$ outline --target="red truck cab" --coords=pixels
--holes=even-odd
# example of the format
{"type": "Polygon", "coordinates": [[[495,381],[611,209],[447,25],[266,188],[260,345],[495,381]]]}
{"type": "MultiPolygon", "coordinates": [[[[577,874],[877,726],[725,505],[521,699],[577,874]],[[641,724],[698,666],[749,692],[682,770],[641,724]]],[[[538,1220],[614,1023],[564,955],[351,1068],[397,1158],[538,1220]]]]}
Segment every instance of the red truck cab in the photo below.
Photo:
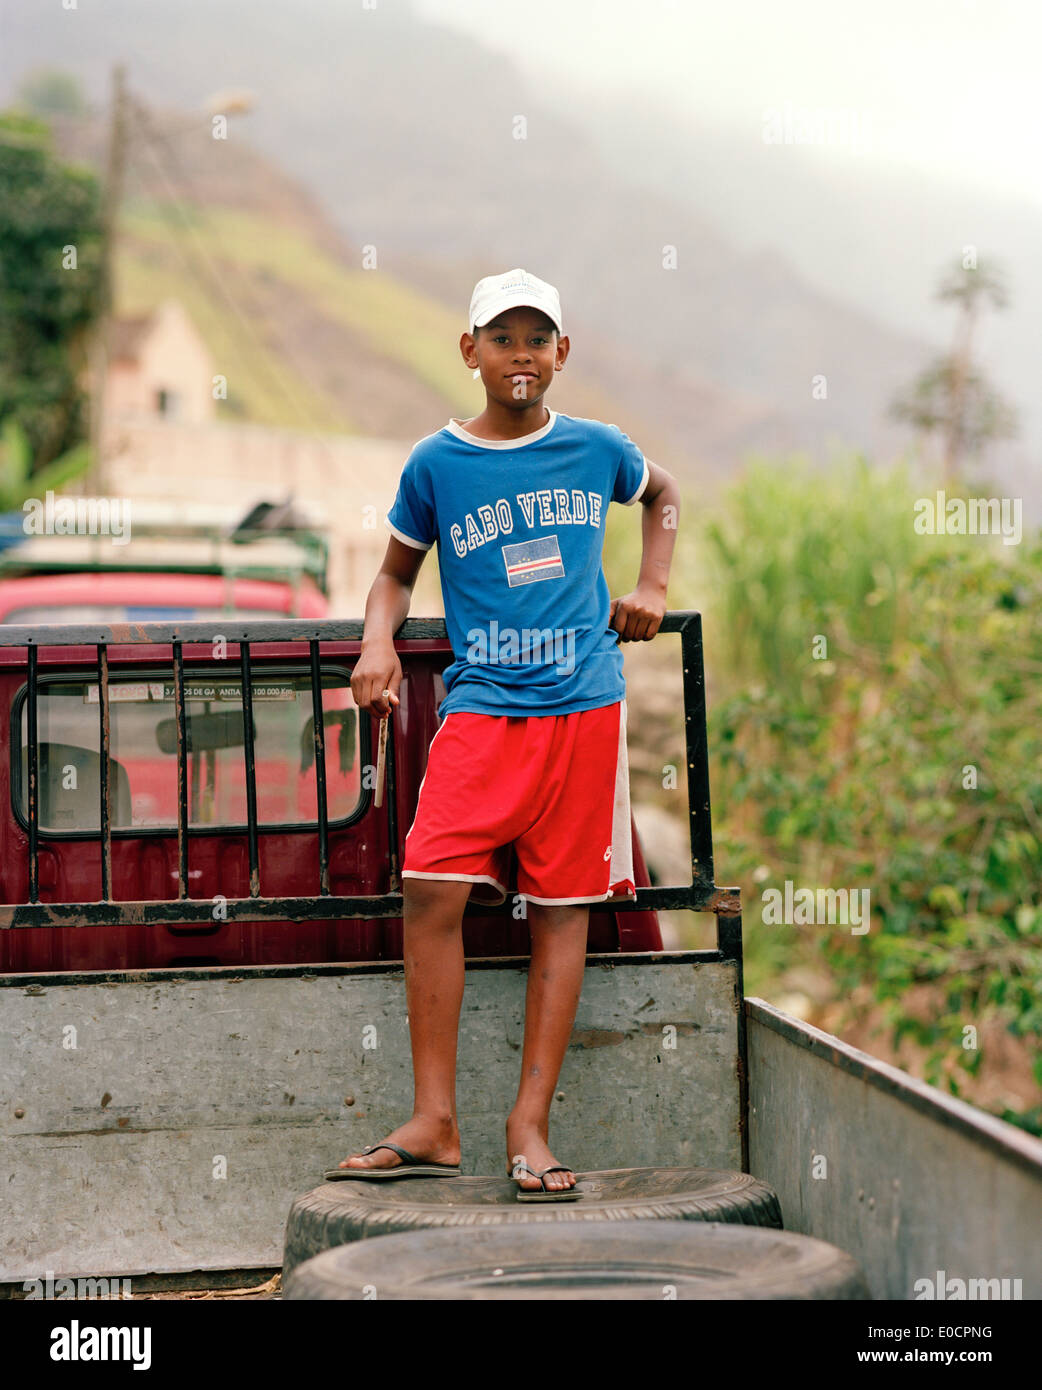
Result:
{"type": "MultiPolygon", "coordinates": [[[[85,971],[402,959],[401,916],[334,918],[315,911],[298,917],[227,918],[221,903],[262,895],[266,903],[315,895],[372,898],[401,891],[398,872],[444,690],[440,675],[453,658],[445,634],[398,642],[404,677],[390,742],[394,773],[390,807],[373,804],[378,720],[360,716],[349,687],[360,640],[336,640],[337,623],[329,619],[323,564],[302,573],[252,575],[243,547],[234,573],[124,568],[17,574],[0,580],[0,622],[24,634],[25,644],[0,644],[0,719],[8,728],[10,755],[0,772],[0,904],[32,903],[29,801],[31,720],[35,717],[38,902],[88,905],[70,926],[68,914],[24,929],[0,932],[0,972],[85,971]],[[177,690],[171,643],[144,640],[143,624],[207,624],[210,637],[183,646],[184,783],[179,765],[177,690]],[[204,921],[129,922],[106,917],[106,903],[159,903],[182,898],[212,905],[204,921]],[[265,634],[248,653],[249,727],[244,713],[242,643],[224,640],[222,626],[243,629],[265,634]],[[282,618],[308,624],[309,643],[272,640],[282,618]],[[103,890],[102,804],[109,806],[109,894],[103,890]],[[187,864],[182,864],[178,835],[179,793],[183,804],[187,864]],[[315,738],[315,691],[321,686],[320,737],[315,738]],[[326,825],[317,811],[321,779],[326,825]]],[[[467,909],[463,945],[469,957],[527,954],[528,928],[509,900],[504,910],[467,909]]],[[[590,951],[661,950],[662,943],[655,911],[592,912],[590,951]]],[[[635,826],[631,826],[636,884],[650,883],[635,826]]],[[[27,557],[4,553],[3,570],[24,569],[27,557]]]]}

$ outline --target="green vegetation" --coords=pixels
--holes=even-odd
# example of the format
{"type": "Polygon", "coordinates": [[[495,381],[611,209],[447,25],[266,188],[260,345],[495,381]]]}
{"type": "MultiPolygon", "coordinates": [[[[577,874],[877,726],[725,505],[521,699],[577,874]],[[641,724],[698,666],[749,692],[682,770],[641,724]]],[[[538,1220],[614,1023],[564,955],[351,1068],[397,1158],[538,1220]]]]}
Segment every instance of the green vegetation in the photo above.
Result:
{"type": "MultiPolygon", "coordinates": [[[[455,412],[472,413],[477,398],[468,378],[444,346],[459,336],[458,316],[387,274],[352,268],[317,249],[304,235],[258,215],[225,207],[214,207],[201,211],[187,207],[178,215],[194,253],[224,273],[277,282],[318,307],[322,314],[357,334],[374,354],[399,363],[409,374],[436,390],[455,412]]],[[[227,304],[191,287],[191,278],[173,248],[168,222],[156,204],[142,198],[126,204],[122,218],[118,300],[121,312],[142,313],[170,295],[181,299],[228,375],[242,381],[242,412],[260,423],[300,425],[301,414],[288,418],[284,400],[265,388],[262,373],[276,370],[285,377],[285,367],[259,340],[262,323],[251,323],[230,313],[227,304]]],[[[296,377],[292,384],[307,417],[327,428],[350,428],[339,410],[296,377]]],[[[236,284],[229,282],[229,294],[236,299],[236,284]]]]}
{"type": "MultiPolygon", "coordinates": [[[[48,126],[35,118],[11,112],[0,115],[0,426],[16,423],[36,473],[81,444],[86,432],[86,400],[83,383],[89,331],[98,310],[100,283],[100,194],[96,178],[87,170],[61,164],[52,153],[48,126]]],[[[7,433],[3,466],[9,470],[22,468],[20,445],[7,433]]]]}
{"type": "MultiPolygon", "coordinates": [[[[355,269],[320,250],[303,234],[262,215],[219,206],[170,205],[131,196],[121,207],[113,299],[119,315],[143,315],[170,297],[181,301],[231,385],[223,414],[265,425],[352,432],[357,423],[272,341],[263,305],[272,286],[349,331],[373,356],[397,364],[403,372],[437,391],[454,413],[473,414],[479,395],[444,345],[459,335],[455,315],[387,273],[355,269]]],[[[77,109],[75,88],[44,72],[22,92],[22,110],[0,116],[0,423],[13,417],[27,435],[35,472],[80,443],[87,432],[86,366],[89,336],[100,307],[101,193],[95,174],[56,161],[47,123],[26,109],[77,109]],[[76,248],[75,269],[62,263],[69,246],[76,248]]]]}
{"type": "Polygon", "coordinates": [[[713,616],[718,642],[717,659],[725,659],[730,678],[762,683],[773,692],[784,695],[790,711],[819,712],[831,680],[852,658],[878,666],[892,650],[900,628],[908,623],[915,600],[903,583],[916,557],[938,548],[939,538],[917,535],[912,528],[912,490],[900,468],[889,474],[871,468],[862,456],[838,463],[836,473],[818,472],[798,463],[783,467],[753,464],[725,516],[710,519],[706,527],[707,559],[715,575],[719,606],[713,616]],[[827,660],[812,660],[812,637],[827,636],[827,660]]]}
{"type": "Polygon", "coordinates": [[[33,472],[31,450],[26,432],[14,417],[8,417],[0,427],[0,512],[18,511],[27,497],[42,497],[49,489],[58,492],[73,480],[85,474],[89,466],[91,452],[87,443],[80,443],[44,467],[33,472]]]}
{"type": "Polygon", "coordinates": [[[753,468],[730,496],[726,514],[694,526],[713,585],[708,602],[692,603],[690,568],[679,565],[670,605],[705,607],[709,672],[719,688],[710,702],[710,751],[718,881],[742,883],[746,902],[747,992],[776,996],[808,976],[826,981],[827,1003],[846,1001],[849,1015],[884,1023],[894,1050],[910,1042],[915,1071],[1036,1132],[1042,1132],[1042,1108],[1009,1105],[988,1066],[1012,1045],[1024,1073],[1042,1087],[1042,624],[1042,534],[1007,547],[997,537],[916,535],[912,510],[917,493],[901,470],[873,471],[857,457],[825,474],[801,466],[753,468]],[[840,925],[768,925],[761,922],[762,892],[788,881],[797,887],[870,890],[870,931],[859,935],[840,925]]]}
{"type": "Polygon", "coordinates": [[[61,69],[40,68],[27,75],[19,85],[16,98],[18,106],[27,112],[44,117],[59,116],[80,116],[86,113],[88,105],[81,83],[77,77],[61,69]]]}

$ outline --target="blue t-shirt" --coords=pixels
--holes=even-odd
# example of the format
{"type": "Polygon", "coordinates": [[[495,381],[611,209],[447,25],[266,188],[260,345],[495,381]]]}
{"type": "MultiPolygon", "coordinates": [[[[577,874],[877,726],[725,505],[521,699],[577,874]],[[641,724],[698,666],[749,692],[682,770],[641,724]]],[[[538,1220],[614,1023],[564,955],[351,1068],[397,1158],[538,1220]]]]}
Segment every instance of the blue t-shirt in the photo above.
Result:
{"type": "Polygon", "coordinates": [[[406,462],[386,525],[402,543],[425,550],[437,544],[447,632],[455,658],[443,675],[446,693],[439,712],[467,711],[512,716],[564,714],[613,704],[626,696],[618,633],[609,627],[610,597],[602,563],[606,511],[611,500],[632,506],[647,487],[648,466],[640,450],[616,426],[551,412],[547,425],[517,441],[478,440],[455,421],[417,443],[406,462]]]}

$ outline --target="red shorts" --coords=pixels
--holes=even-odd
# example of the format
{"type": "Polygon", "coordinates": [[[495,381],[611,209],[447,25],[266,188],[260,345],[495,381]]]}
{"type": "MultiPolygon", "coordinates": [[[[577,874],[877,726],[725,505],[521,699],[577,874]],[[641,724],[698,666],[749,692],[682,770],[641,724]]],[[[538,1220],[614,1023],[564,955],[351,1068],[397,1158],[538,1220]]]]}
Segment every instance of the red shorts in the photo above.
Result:
{"type": "Polygon", "coordinates": [[[513,717],[464,712],[449,712],[432,739],[415,817],[406,838],[402,877],[461,880],[474,882],[471,901],[498,904],[514,889],[524,898],[540,904],[566,904],[635,896],[626,747],[626,701],[564,715],[513,717]]]}

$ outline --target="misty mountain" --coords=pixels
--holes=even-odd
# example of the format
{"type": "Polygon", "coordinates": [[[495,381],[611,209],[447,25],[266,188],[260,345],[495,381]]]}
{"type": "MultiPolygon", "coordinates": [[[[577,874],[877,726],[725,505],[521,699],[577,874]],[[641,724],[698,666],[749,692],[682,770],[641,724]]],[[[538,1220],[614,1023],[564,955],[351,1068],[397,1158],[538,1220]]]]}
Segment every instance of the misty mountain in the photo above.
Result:
{"type": "MultiPolygon", "coordinates": [[[[785,165],[744,184],[720,132],[677,132],[625,103],[583,120],[558,83],[539,84],[471,38],[420,21],[408,6],[383,0],[372,10],[320,1],[183,0],[176,8],[106,0],[71,11],[6,0],[0,100],[9,102],[20,79],[35,67],[62,67],[79,75],[93,103],[107,103],[110,64],[123,58],[133,92],[150,106],[196,108],[215,91],[246,87],[256,95],[252,114],[234,120],[228,148],[230,184],[237,140],[280,164],[325,209],[345,240],[345,254],[360,265],[363,247],[375,247],[381,268],[414,284],[463,317],[476,276],[520,264],[559,284],[574,350],[570,366],[615,406],[612,418],[665,463],[687,477],[730,472],[747,453],[799,449],[822,459],[839,440],[884,460],[907,443],[908,434],[885,417],[886,404],[945,340],[942,329],[930,341],[928,315],[896,317],[893,296],[870,294],[871,276],[843,259],[886,237],[892,214],[856,228],[842,206],[846,193],[801,177],[785,195],[785,165]],[[781,225],[834,248],[827,268],[780,253],[773,232],[781,225]],[[828,399],[813,399],[812,383],[825,377],[828,399]],[[717,192],[729,173],[736,191],[728,200],[717,192]],[[676,248],[676,269],[664,269],[665,248],[676,248]],[[758,241],[751,230],[757,215],[764,229],[758,241]]],[[[914,218],[897,232],[892,258],[914,239],[914,218]]],[[[931,263],[917,292],[925,307],[938,267],[931,263]]],[[[951,240],[971,240],[959,226],[951,240]]]]}

